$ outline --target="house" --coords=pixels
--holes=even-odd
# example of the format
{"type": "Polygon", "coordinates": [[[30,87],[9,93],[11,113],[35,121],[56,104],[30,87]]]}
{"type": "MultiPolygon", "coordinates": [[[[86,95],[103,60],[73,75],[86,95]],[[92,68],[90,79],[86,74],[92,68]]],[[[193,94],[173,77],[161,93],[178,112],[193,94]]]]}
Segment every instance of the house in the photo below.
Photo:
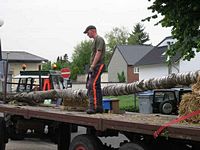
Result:
{"type": "Polygon", "coordinates": [[[117,45],[114,49],[113,54],[110,61],[108,65],[108,82],[119,82],[118,75],[118,74],[122,74],[123,71],[124,73],[126,82],[128,83],[136,81],[140,80],[139,79],[138,69],[139,68],[135,67],[135,63],[137,62],[149,52],[153,47],[154,46],[148,45],[117,45]]]}
{"type": "Polygon", "coordinates": [[[139,68],[139,80],[154,78],[159,77],[166,76],[172,73],[177,73],[191,71],[195,71],[200,69],[200,54],[196,54],[196,57],[192,59],[190,60],[192,61],[185,61],[182,59],[180,59],[180,55],[177,54],[177,55],[173,57],[172,62],[173,62],[172,65],[169,66],[166,62],[166,58],[164,54],[171,44],[172,44],[177,41],[171,38],[173,37],[167,37],[163,40],[155,47],[150,51],[141,59],[137,62],[136,61],[135,66],[139,68]]]}
{"type": "Polygon", "coordinates": [[[44,62],[48,61],[48,60],[39,56],[37,56],[33,54],[23,51],[2,51],[2,59],[4,60],[8,60],[9,68],[9,73],[13,75],[14,76],[18,74],[19,74],[20,70],[22,70],[22,65],[24,64],[28,67],[25,69],[30,70],[38,70],[38,66],[42,64],[44,62]]]}
{"type": "MultiPolygon", "coordinates": [[[[26,66],[26,70],[38,70],[38,66],[42,64],[44,62],[48,61],[48,60],[39,56],[37,56],[33,54],[23,51],[2,51],[2,60],[6,60],[8,63],[8,81],[11,82],[11,81],[15,82],[16,81],[12,80],[13,77],[19,74],[22,69],[22,65],[25,64],[26,66]]],[[[2,74],[6,70],[6,66],[4,62],[2,65],[1,63],[1,69],[0,73],[1,77],[3,77],[2,74]]],[[[0,84],[0,90],[1,88],[2,84],[1,86],[0,84]]],[[[4,80],[3,78],[2,80],[4,80]]],[[[10,90],[9,88],[8,90],[10,90]]]]}

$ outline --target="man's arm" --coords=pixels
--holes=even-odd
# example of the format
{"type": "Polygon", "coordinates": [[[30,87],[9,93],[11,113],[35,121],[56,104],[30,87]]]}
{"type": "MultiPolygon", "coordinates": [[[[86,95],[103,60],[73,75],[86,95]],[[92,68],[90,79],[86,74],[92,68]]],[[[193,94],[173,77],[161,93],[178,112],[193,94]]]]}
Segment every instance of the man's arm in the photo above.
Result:
{"type": "Polygon", "coordinates": [[[102,51],[101,50],[97,50],[97,51],[95,55],[94,59],[90,67],[93,69],[96,65],[97,63],[100,59],[102,54],[102,51]]]}

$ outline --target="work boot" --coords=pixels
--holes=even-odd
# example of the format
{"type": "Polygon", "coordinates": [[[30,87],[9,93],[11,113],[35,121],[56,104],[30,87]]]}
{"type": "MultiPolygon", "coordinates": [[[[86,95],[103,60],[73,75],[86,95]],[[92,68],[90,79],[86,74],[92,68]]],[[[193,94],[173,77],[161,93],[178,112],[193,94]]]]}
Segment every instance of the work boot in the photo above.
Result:
{"type": "Polygon", "coordinates": [[[87,114],[95,114],[94,105],[93,98],[89,98],[89,105],[87,110],[86,111],[87,114]]]}
{"type": "Polygon", "coordinates": [[[86,110],[86,113],[89,114],[95,114],[97,112],[93,111],[95,110],[90,108],[86,110]]]}

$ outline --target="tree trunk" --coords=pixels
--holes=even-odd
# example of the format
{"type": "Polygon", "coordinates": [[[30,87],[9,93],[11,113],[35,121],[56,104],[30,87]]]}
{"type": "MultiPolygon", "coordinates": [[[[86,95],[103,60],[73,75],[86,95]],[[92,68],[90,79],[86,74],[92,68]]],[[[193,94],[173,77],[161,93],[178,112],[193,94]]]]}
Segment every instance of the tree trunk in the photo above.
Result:
{"type": "MultiPolygon", "coordinates": [[[[102,92],[103,96],[116,96],[132,94],[139,92],[146,91],[146,90],[161,89],[172,88],[178,86],[188,86],[197,82],[198,77],[200,73],[200,71],[195,71],[197,72],[191,72],[183,73],[173,74],[159,78],[154,78],[131,83],[127,84],[119,85],[115,85],[109,86],[102,88],[102,92]]],[[[43,101],[46,99],[63,98],[71,100],[86,100],[87,98],[87,90],[85,89],[71,90],[73,89],[64,89],[62,90],[57,90],[41,91],[37,91],[26,93],[27,92],[19,93],[18,93],[14,95],[7,94],[6,101],[8,102],[14,100],[22,102],[26,102],[32,104],[38,103],[43,101]]],[[[0,95],[0,99],[3,100],[3,95],[0,95]]]]}
{"type": "Polygon", "coordinates": [[[196,83],[199,75],[200,73],[200,71],[195,71],[197,72],[189,72],[185,73],[171,74],[168,76],[164,76],[160,78],[152,78],[147,80],[143,80],[127,84],[122,85],[118,85],[108,86],[103,88],[103,95],[106,96],[115,96],[132,94],[148,90],[159,89],[163,89],[172,88],[178,86],[189,86],[192,84],[196,83]]]}
{"type": "MultiPolygon", "coordinates": [[[[62,89],[64,90],[54,90],[42,91],[38,91],[28,92],[30,93],[25,92],[14,94],[10,94],[8,93],[6,98],[6,102],[9,102],[14,100],[16,101],[30,103],[28,104],[34,105],[34,104],[42,102],[46,99],[51,99],[64,98],[70,100],[86,100],[87,98],[87,93],[86,95],[87,90],[83,90],[79,89],[80,90],[62,89]]],[[[3,100],[3,95],[2,96],[1,94],[0,99],[3,100]]]]}

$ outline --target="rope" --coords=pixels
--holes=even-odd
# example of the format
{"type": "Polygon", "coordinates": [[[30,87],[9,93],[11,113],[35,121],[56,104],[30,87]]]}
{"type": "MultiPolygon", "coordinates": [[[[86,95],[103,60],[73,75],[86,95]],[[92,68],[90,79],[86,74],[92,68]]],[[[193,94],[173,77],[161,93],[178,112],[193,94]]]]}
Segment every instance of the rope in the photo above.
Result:
{"type": "Polygon", "coordinates": [[[172,121],[166,123],[162,126],[156,131],[154,132],[153,137],[156,139],[163,130],[168,127],[181,121],[186,120],[186,119],[196,115],[200,114],[200,110],[196,110],[198,111],[194,111],[184,116],[182,116],[172,120],[172,121]]]}

